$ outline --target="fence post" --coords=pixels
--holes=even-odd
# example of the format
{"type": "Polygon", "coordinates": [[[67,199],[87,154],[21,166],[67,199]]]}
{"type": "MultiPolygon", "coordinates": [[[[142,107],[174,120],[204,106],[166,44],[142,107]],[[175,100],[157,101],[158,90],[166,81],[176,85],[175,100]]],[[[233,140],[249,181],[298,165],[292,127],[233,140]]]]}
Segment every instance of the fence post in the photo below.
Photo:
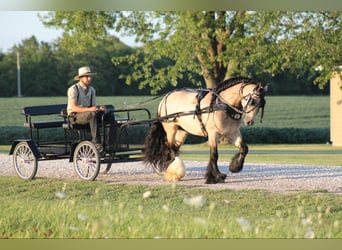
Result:
{"type": "Polygon", "coordinates": [[[333,146],[342,146],[342,81],[341,77],[342,77],[341,73],[334,72],[330,80],[330,139],[332,143],[333,146]]]}

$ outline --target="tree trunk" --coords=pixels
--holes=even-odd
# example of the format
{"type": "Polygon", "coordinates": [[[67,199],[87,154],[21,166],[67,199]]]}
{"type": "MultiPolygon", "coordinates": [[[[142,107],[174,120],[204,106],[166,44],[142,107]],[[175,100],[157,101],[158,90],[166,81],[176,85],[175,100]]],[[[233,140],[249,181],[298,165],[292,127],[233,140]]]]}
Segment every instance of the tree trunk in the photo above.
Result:
{"type": "Polygon", "coordinates": [[[239,75],[239,64],[240,64],[237,60],[233,59],[231,59],[228,64],[228,70],[227,68],[225,79],[228,79],[239,75]]]}

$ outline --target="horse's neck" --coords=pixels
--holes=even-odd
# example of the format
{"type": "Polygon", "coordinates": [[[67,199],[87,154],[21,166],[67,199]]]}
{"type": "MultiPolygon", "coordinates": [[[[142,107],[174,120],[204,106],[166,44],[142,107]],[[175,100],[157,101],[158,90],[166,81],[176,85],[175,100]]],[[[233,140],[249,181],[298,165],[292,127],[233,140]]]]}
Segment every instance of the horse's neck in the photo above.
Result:
{"type": "Polygon", "coordinates": [[[233,86],[225,90],[220,93],[221,98],[223,98],[225,102],[231,105],[236,107],[240,106],[241,102],[241,96],[240,94],[241,84],[240,84],[233,86]]]}

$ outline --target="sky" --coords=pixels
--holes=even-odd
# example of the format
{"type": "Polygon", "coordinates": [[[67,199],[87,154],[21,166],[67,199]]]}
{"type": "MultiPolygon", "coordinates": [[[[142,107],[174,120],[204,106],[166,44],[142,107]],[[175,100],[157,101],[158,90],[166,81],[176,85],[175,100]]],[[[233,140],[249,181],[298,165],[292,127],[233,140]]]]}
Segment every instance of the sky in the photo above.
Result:
{"type": "MultiPolygon", "coordinates": [[[[34,35],[39,42],[51,42],[58,38],[62,33],[61,29],[50,28],[46,28],[39,19],[38,14],[39,13],[43,14],[48,12],[39,11],[0,11],[0,51],[6,52],[15,45],[21,43],[25,39],[29,38],[34,35]]],[[[120,37],[120,40],[130,46],[136,46],[132,38],[126,37],[120,37]]]]}

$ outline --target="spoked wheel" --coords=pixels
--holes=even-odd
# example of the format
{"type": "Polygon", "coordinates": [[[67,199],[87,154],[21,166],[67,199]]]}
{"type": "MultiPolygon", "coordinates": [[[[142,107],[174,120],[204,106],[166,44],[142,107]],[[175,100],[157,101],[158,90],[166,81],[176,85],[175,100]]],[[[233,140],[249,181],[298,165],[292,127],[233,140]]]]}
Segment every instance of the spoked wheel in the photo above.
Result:
{"type": "Polygon", "coordinates": [[[19,177],[26,180],[33,180],[37,172],[38,166],[38,160],[37,160],[28,144],[25,142],[19,142],[15,147],[13,153],[13,163],[15,170],[19,177]]]}
{"type": "Polygon", "coordinates": [[[95,146],[92,142],[87,141],[83,141],[78,144],[75,149],[73,159],[74,168],[76,172],[82,179],[87,180],[95,180],[99,173],[100,169],[100,158],[99,153],[95,146]]]}

